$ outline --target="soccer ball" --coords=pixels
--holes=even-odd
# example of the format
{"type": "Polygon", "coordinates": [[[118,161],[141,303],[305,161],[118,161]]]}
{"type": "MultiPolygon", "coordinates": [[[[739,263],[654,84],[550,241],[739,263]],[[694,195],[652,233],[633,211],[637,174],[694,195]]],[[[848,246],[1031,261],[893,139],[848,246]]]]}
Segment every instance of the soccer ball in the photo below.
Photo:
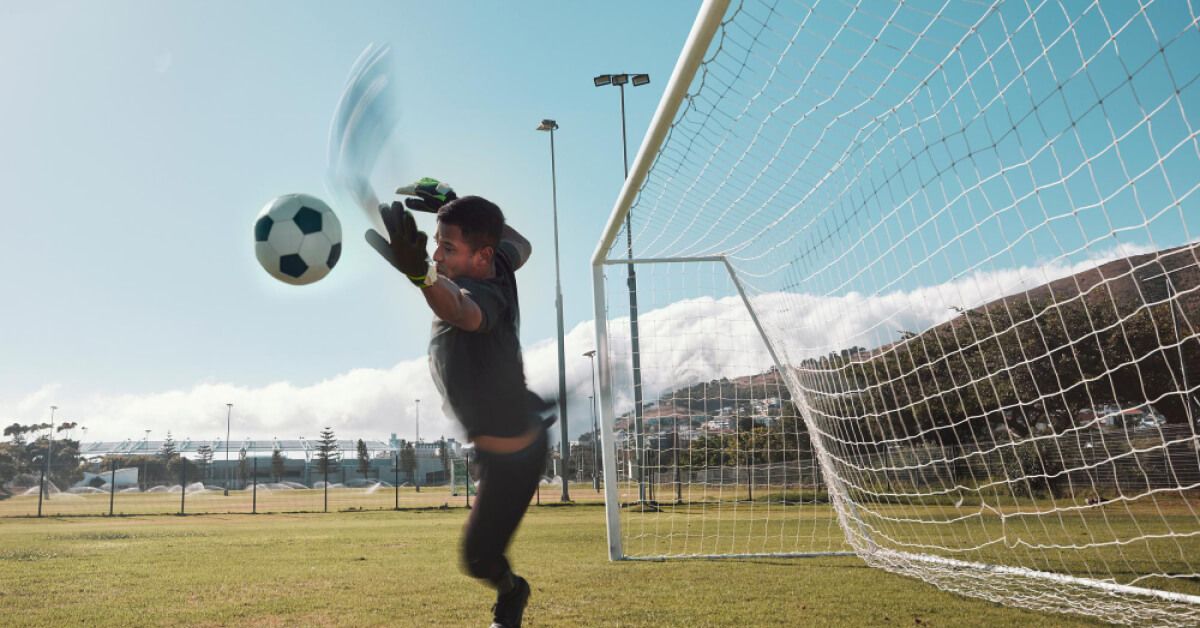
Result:
{"type": "Polygon", "coordinates": [[[261,211],[254,224],[256,256],[263,268],[276,279],[294,285],[303,285],[317,281],[329,273],[340,257],[342,235],[339,221],[329,206],[319,199],[305,194],[288,194],[273,199],[261,211]]]}

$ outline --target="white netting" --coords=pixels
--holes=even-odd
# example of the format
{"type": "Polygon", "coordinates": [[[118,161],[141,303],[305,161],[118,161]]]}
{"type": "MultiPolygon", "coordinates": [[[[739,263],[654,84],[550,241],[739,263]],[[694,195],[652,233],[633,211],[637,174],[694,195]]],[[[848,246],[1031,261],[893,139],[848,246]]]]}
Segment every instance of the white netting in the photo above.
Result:
{"type": "MultiPolygon", "coordinates": [[[[630,556],[695,556],[809,553],[849,550],[830,504],[806,428],[790,398],[790,394],[723,263],[649,265],[639,269],[639,346],[643,393],[640,417],[634,414],[630,317],[624,316],[609,322],[609,352],[616,406],[623,410],[615,419],[619,499],[623,506],[624,552],[630,556]]],[[[629,293],[623,280],[608,296],[609,307],[628,313],[629,293]]]]}
{"type": "Polygon", "coordinates": [[[1116,622],[1200,623],[1200,350],[1200,141],[1200,26],[1191,2],[744,2],[731,5],[630,209],[632,252],[623,231],[609,243],[605,288],[615,436],[622,467],[624,553],[633,556],[838,551],[846,544],[873,565],[926,579],[942,588],[1031,608],[1086,613],[1116,622]],[[636,263],[642,409],[634,408],[626,257],[636,263]],[[839,540],[823,535],[823,525],[839,525],[839,540]]]}

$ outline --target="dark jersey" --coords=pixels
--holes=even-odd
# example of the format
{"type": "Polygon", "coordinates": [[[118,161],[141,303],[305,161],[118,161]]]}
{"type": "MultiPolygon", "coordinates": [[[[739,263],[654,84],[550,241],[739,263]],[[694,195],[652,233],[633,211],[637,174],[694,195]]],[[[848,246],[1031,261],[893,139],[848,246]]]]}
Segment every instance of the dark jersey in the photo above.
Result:
{"type": "Polygon", "coordinates": [[[495,259],[495,276],[487,280],[456,279],[455,283],[481,309],[482,321],[478,330],[470,332],[455,327],[435,317],[430,342],[429,357],[432,376],[444,401],[444,411],[463,425],[469,439],[479,435],[510,437],[523,434],[539,423],[535,401],[539,398],[527,389],[519,340],[519,308],[514,260],[518,259],[516,251],[505,242],[497,248],[495,259]]]}

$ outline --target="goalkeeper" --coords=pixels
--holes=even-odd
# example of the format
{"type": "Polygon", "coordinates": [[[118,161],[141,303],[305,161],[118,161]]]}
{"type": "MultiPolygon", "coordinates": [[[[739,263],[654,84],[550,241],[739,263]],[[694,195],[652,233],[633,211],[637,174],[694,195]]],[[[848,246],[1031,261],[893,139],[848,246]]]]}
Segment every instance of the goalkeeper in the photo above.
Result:
{"type": "Polygon", "coordinates": [[[386,238],[371,229],[366,234],[367,242],[419,289],[434,316],[429,352],[431,373],[442,397],[446,413],[459,421],[476,447],[479,476],[477,499],[465,525],[462,546],[463,567],[473,577],[485,580],[497,590],[493,628],[518,628],[531,591],[527,580],[514,574],[504,554],[538,486],[547,450],[547,435],[540,414],[550,406],[527,389],[519,340],[519,306],[515,273],[531,254],[531,244],[507,224],[498,206],[478,196],[457,197],[449,186],[427,177],[396,192],[409,197],[404,204],[412,210],[436,213],[435,250],[431,264],[426,251],[427,235],[417,228],[413,215],[397,202],[379,209],[388,233],[386,238]]]}

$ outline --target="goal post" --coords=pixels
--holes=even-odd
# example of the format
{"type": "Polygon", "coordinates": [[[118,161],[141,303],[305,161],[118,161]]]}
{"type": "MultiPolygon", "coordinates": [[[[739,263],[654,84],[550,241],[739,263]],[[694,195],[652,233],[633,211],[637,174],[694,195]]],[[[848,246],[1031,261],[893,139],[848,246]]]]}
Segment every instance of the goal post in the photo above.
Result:
{"type": "Polygon", "coordinates": [[[1076,613],[1128,624],[1194,625],[1200,621],[1200,312],[1200,70],[1200,14],[1189,2],[933,2],[819,3],[711,0],[703,4],[592,258],[595,325],[609,553],[611,560],[855,554],[871,566],[921,579],[949,591],[1034,610],[1076,613]]]}
{"type": "Polygon", "coordinates": [[[599,404],[602,426],[601,430],[603,470],[605,479],[606,525],[610,559],[618,560],[624,557],[620,535],[617,507],[615,443],[611,434],[615,414],[612,404],[612,385],[608,365],[607,311],[603,270],[605,261],[650,166],[657,148],[661,146],[698,67],[729,5],[729,0],[704,0],[662,98],[620,193],[592,259],[595,318],[596,349],[600,368],[597,374],[600,387],[599,404]]]}

